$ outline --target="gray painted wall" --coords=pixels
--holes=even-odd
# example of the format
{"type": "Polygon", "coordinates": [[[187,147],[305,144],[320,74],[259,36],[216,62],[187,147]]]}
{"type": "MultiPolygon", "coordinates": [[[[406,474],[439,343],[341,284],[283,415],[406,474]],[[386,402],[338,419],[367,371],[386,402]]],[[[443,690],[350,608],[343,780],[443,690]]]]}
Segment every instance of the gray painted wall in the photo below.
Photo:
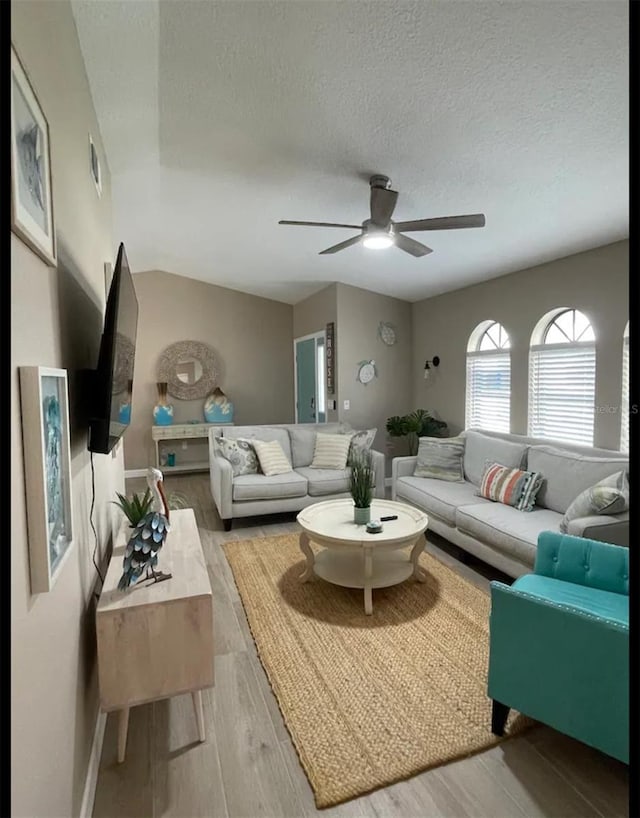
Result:
{"type": "Polygon", "coordinates": [[[390,458],[398,454],[405,454],[405,440],[387,439],[386,420],[391,415],[404,414],[415,408],[412,404],[411,362],[412,350],[411,305],[407,302],[344,284],[337,284],[338,344],[339,417],[357,429],[377,427],[378,431],[373,447],[388,454],[387,470],[390,475],[390,458]],[[359,362],[374,359],[379,376],[365,386],[356,380],[359,362]],[[393,346],[387,346],[377,334],[381,320],[395,325],[397,340],[393,346]],[[344,400],[349,400],[349,411],[344,408],[344,400]]]}
{"type": "MultiPolygon", "coordinates": [[[[98,698],[93,590],[100,590],[92,560],[94,541],[89,524],[91,473],[85,425],[80,418],[79,402],[83,394],[76,370],[96,366],[105,305],[104,262],[114,262],[115,250],[112,239],[110,178],[69,2],[13,2],[11,36],[48,121],[50,132],[54,206],[58,251],[58,269],[47,267],[18,237],[11,235],[11,693],[11,784],[13,816],[75,816],[79,814],[98,709],[98,698]],[[71,552],[51,592],[33,595],[30,588],[27,513],[24,479],[18,368],[27,364],[68,369],[72,444],[72,487],[74,539],[71,552]],[[100,199],[90,176],[88,139],[91,132],[101,160],[103,189],[100,199]]],[[[114,456],[94,455],[96,498],[94,517],[99,539],[98,560],[105,554],[119,512],[107,502],[124,489],[122,450],[114,456]]]]}
{"type": "MultiPolygon", "coordinates": [[[[528,359],[531,334],[540,317],[555,307],[575,307],[590,317],[596,336],[596,406],[620,408],[623,332],[629,316],[629,296],[628,241],[622,241],[412,304],[413,351],[412,368],[413,403],[436,410],[455,432],[465,427],[466,348],[470,333],[482,320],[493,319],[504,325],[511,339],[511,432],[523,434],[527,432],[528,382],[528,359]],[[427,382],[423,377],[424,360],[440,355],[441,365],[427,382]]],[[[619,447],[620,412],[599,411],[595,417],[594,446],[615,449],[619,447]]]]}
{"type": "MultiPolygon", "coordinates": [[[[166,346],[180,340],[194,340],[210,344],[217,356],[220,372],[219,385],[234,404],[236,424],[292,422],[294,402],[293,385],[293,306],[165,272],[149,271],[134,275],[134,283],[139,303],[139,315],[131,425],[125,436],[125,463],[128,470],[144,468],[153,463],[154,454],[151,433],[154,406],[157,402],[156,369],[159,357],[166,346]]],[[[196,419],[204,423],[204,400],[184,401],[169,397],[174,406],[174,423],[196,419]]],[[[189,441],[185,451],[180,442],[175,443],[176,462],[207,459],[207,442],[189,441]]]]}

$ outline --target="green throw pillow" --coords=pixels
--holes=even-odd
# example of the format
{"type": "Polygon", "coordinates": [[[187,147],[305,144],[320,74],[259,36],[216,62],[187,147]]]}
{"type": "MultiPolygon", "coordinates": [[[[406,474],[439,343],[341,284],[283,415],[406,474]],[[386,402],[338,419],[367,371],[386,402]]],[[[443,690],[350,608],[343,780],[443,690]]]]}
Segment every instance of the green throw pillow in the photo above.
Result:
{"type": "Polygon", "coordinates": [[[624,470],[615,473],[600,481],[577,496],[569,506],[560,523],[560,530],[564,533],[568,532],[568,523],[575,519],[596,515],[615,515],[627,511],[629,507],[629,490],[628,473],[624,470]]]}

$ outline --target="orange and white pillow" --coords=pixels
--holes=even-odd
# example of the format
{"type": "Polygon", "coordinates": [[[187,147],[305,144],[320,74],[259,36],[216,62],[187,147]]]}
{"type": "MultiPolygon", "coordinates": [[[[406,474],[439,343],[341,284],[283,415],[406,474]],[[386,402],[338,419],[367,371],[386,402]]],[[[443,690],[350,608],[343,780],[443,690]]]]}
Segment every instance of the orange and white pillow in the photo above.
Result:
{"type": "Polygon", "coordinates": [[[537,472],[532,472],[504,466],[500,464],[487,461],[481,480],[478,494],[486,499],[512,506],[518,510],[525,511],[532,511],[538,493],[544,480],[543,475],[537,472]]]}

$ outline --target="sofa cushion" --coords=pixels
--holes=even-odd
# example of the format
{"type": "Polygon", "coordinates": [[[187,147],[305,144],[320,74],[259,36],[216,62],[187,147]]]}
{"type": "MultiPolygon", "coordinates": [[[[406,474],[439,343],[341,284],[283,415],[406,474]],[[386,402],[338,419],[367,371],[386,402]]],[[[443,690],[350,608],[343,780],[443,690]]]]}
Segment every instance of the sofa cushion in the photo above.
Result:
{"type": "Polygon", "coordinates": [[[563,533],[567,533],[569,523],[573,520],[598,515],[616,515],[625,512],[629,509],[629,490],[628,473],[624,470],[613,474],[587,489],[577,496],[569,506],[561,522],[560,529],[563,533]]]}
{"type": "Polygon", "coordinates": [[[312,424],[301,426],[293,426],[289,427],[289,432],[292,456],[292,463],[294,468],[305,467],[311,463],[313,457],[317,432],[336,434],[343,432],[344,426],[342,423],[327,423],[325,424],[312,424]]]}
{"type": "Polygon", "coordinates": [[[272,476],[291,472],[293,470],[290,461],[286,456],[279,442],[275,440],[271,441],[264,441],[255,439],[251,444],[254,447],[258,457],[261,471],[268,476],[272,476]]]}
{"type": "Polygon", "coordinates": [[[214,439],[219,454],[231,463],[233,476],[238,476],[244,474],[254,474],[259,472],[259,464],[257,455],[251,442],[238,438],[237,439],[225,438],[217,435],[214,439]]]}
{"type": "Polygon", "coordinates": [[[549,577],[535,574],[526,574],[518,579],[513,583],[512,588],[525,592],[552,602],[572,607],[593,615],[614,621],[623,625],[628,625],[629,619],[629,599],[627,595],[599,589],[549,577]]]}
{"type": "Polygon", "coordinates": [[[544,530],[558,531],[562,515],[552,510],[535,507],[530,513],[523,513],[512,507],[487,501],[482,504],[459,507],[456,511],[456,527],[461,531],[489,545],[526,563],[533,565],[539,533],[544,530]]]}
{"type": "Polygon", "coordinates": [[[427,512],[433,514],[450,525],[455,527],[456,517],[456,508],[467,504],[490,503],[479,499],[476,494],[476,488],[470,482],[453,482],[443,481],[439,479],[408,476],[399,478],[396,483],[396,495],[398,499],[405,499],[427,512]]]}
{"type": "Polygon", "coordinates": [[[487,461],[478,492],[481,497],[497,502],[514,507],[518,510],[528,512],[532,511],[539,491],[544,479],[540,474],[519,469],[506,467],[500,464],[487,461]]]}
{"type": "Polygon", "coordinates": [[[612,458],[593,457],[552,446],[538,445],[529,447],[528,456],[528,470],[543,473],[545,480],[538,494],[537,504],[564,514],[574,499],[581,493],[601,480],[623,469],[628,469],[628,461],[612,458]]]}
{"type": "Polygon", "coordinates": [[[524,459],[528,448],[528,444],[504,440],[487,435],[475,430],[468,430],[463,433],[465,441],[465,446],[463,463],[465,479],[477,486],[480,485],[485,466],[485,461],[497,462],[511,468],[525,468],[524,459]]]}
{"type": "Polygon", "coordinates": [[[351,469],[347,468],[341,470],[333,469],[320,469],[308,467],[300,467],[295,471],[307,479],[308,487],[308,494],[311,496],[319,496],[349,492],[349,481],[351,469]]]}
{"type": "Polygon", "coordinates": [[[316,439],[313,459],[309,468],[320,469],[331,469],[344,470],[346,467],[350,444],[350,436],[343,434],[329,434],[318,432],[316,435],[316,439]]]}
{"type": "Polygon", "coordinates": [[[225,428],[221,429],[224,437],[233,439],[242,438],[249,440],[257,440],[268,442],[275,440],[279,442],[288,461],[292,464],[292,458],[289,431],[285,428],[281,428],[270,426],[240,426],[225,428]]]}
{"type": "Polygon", "coordinates": [[[463,471],[464,439],[460,437],[438,438],[425,436],[419,438],[419,442],[416,463],[413,476],[437,479],[453,482],[464,482],[463,471]]]}
{"type": "Polygon", "coordinates": [[[270,476],[262,474],[252,474],[242,475],[234,478],[232,496],[234,501],[265,500],[305,496],[307,492],[307,480],[301,475],[294,471],[270,476]]]}

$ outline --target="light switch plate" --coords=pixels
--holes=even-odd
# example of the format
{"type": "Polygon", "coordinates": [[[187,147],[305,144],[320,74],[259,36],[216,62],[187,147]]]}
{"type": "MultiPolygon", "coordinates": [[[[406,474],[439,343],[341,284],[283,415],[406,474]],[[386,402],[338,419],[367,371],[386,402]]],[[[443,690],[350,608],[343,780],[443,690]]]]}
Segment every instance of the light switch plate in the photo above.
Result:
{"type": "Polygon", "coordinates": [[[349,410],[350,408],[350,400],[344,400],[343,403],[343,409],[345,410],[349,410]]]}

